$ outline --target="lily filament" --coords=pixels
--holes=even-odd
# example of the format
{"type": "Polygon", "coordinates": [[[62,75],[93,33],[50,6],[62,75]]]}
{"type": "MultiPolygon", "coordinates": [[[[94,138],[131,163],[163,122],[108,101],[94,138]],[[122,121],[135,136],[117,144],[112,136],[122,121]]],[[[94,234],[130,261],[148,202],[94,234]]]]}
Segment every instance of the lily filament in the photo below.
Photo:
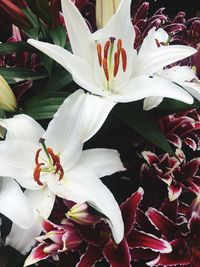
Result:
{"type": "Polygon", "coordinates": [[[43,147],[36,151],[35,160],[36,167],[35,168],[33,173],[34,179],[38,184],[42,186],[43,184],[40,179],[41,173],[41,172],[48,173],[50,172],[55,174],[59,174],[59,180],[61,180],[62,179],[64,175],[64,171],[60,163],[60,159],[58,155],[57,156],[51,148],[46,148],[45,141],[44,139],[40,139],[39,143],[40,142],[42,146],[43,147]],[[39,161],[41,150],[42,152],[42,148],[47,156],[48,160],[48,161],[44,163],[39,161]]]}
{"type": "Polygon", "coordinates": [[[107,41],[102,50],[102,45],[98,43],[96,47],[98,57],[99,65],[103,70],[107,83],[107,89],[110,90],[110,83],[112,79],[116,77],[118,73],[120,64],[121,63],[122,70],[125,72],[127,67],[127,55],[126,51],[123,47],[123,44],[121,39],[117,39],[116,51],[114,52],[115,45],[116,39],[112,37],[110,37],[108,41],[107,41]]]}

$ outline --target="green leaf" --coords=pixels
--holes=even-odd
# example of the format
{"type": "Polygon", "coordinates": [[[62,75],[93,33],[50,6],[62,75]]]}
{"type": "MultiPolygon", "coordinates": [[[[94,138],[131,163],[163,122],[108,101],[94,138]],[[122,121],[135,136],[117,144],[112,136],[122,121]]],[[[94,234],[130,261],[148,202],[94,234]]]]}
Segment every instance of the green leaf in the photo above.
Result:
{"type": "Polygon", "coordinates": [[[34,48],[26,42],[22,41],[14,43],[4,43],[0,44],[0,55],[4,55],[16,52],[18,52],[33,51],[34,49],[34,48]]]}
{"type": "Polygon", "coordinates": [[[48,82],[45,87],[43,91],[58,91],[64,87],[69,84],[73,81],[71,74],[64,69],[59,69],[59,70],[54,73],[54,74],[48,82]]]}
{"type": "Polygon", "coordinates": [[[48,74],[51,78],[52,73],[53,63],[53,59],[48,56],[45,54],[41,52],[38,52],[40,57],[40,59],[42,63],[46,69],[48,73],[48,74]]]}
{"type": "Polygon", "coordinates": [[[58,26],[54,29],[51,29],[49,32],[50,35],[54,43],[55,44],[59,46],[64,47],[66,42],[66,30],[64,26],[60,25],[58,26]]]}
{"type": "Polygon", "coordinates": [[[40,73],[32,70],[20,68],[0,68],[0,75],[2,75],[6,80],[9,84],[11,84],[26,80],[38,80],[47,77],[47,75],[45,74],[40,73]]]}
{"type": "Polygon", "coordinates": [[[53,92],[49,92],[47,93],[43,93],[32,98],[28,101],[27,102],[24,109],[24,113],[28,115],[33,117],[33,118],[38,120],[43,119],[47,119],[52,118],[55,113],[59,107],[67,97],[69,94],[70,93],[65,93],[59,92],[55,93],[53,92]]]}
{"type": "Polygon", "coordinates": [[[182,102],[176,100],[170,99],[165,98],[161,104],[160,104],[158,108],[162,110],[170,111],[171,113],[193,108],[198,108],[196,109],[200,108],[200,102],[197,100],[196,99],[192,105],[186,104],[182,102]]]}
{"type": "Polygon", "coordinates": [[[31,29],[26,31],[27,34],[28,32],[28,35],[35,39],[38,39],[38,37],[41,26],[39,23],[37,16],[33,13],[32,13],[30,9],[22,9],[23,13],[28,17],[33,26],[31,29]]]}
{"type": "Polygon", "coordinates": [[[51,21],[50,17],[51,17],[49,5],[48,0],[28,0],[28,3],[31,10],[38,16],[43,20],[48,23],[52,22],[51,21]]]}
{"type": "Polygon", "coordinates": [[[159,127],[155,118],[151,112],[147,111],[143,111],[141,105],[135,102],[136,103],[118,105],[114,110],[115,114],[121,119],[125,122],[139,134],[147,140],[149,141],[164,151],[170,154],[170,155],[174,155],[174,153],[169,144],[163,133],[161,131],[159,127]]]}

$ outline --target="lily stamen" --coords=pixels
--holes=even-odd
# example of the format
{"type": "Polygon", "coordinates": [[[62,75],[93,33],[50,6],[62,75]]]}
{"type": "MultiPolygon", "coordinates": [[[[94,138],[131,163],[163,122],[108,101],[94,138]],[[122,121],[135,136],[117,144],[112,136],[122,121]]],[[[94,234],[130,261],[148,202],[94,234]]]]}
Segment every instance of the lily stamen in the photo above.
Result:
{"type": "Polygon", "coordinates": [[[102,67],[102,49],[101,44],[97,44],[97,53],[100,67],[101,65],[102,67]]]}
{"type": "MultiPolygon", "coordinates": [[[[42,186],[43,184],[40,179],[41,173],[41,172],[50,173],[52,172],[59,175],[59,180],[61,180],[64,176],[64,170],[61,165],[59,156],[55,154],[51,148],[47,148],[45,144],[45,140],[44,139],[40,139],[39,142],[41,143],[44,150],[47,156],[48,160],[49,161],[45,163],[43,162],[40,163],[39,160],[40,153],[42,150],[43,149],[38,149],[35,156],[35,160],[36,166],[34,170],[33,176],[35,181],[40,185],[42,186]]],[[[45,161],[44,159],[43,161],[45,161]]]]}
{"type": "Polygon", "coordinates": [[[109,49],[111,44],[110,40],[108,40],[105,45],[104,48],[104,57],[107,61],[109,49]]]}
{"type": "Polygon", "coordinates": [[[103,68],[105,76],[107,81],[109,82],[109,77],[108,64],[107,59],[104,58],[103,61],[103,68]]]}
{"type": "Polygon", "coordinates": [[[122,68],[124,72],[126,71],[127,63],[127,57],[126,52],[124,48],[121,48],[122,62],[122,68]]]}
{"type": "Polygon", "coordinates": [[[122,63],[121,66],[123,71],[125,72],[127,67],[127,56],[126,51],[123,47],[123,43],[121,39],[117,39],[117,43],[115,48],[115,43],[116,39],[114,37],[110,37],[108,41],[105,42],[103,54],[103,60],[102,57],[102,48],[101,44],[97,44],[97,53],[100,67],[102,67],[107,83],[107,89],[110,90],[112,86],[111,81],[112,83],[112,79],[116,77],[118,73],[120,64],[120,55],[122,59],[122,63]]]}
{"type": "Polygon", "coordinates": [[[115,54],[114,59],[114,69],[113,73],[114,77],[117,75],[119,67],[120,59],[120,53],[118,50],[115,54]]]}
{"type": "Polygon", "coordinates": [[[36,167],[35,167],[33,175],[34,177],[34,179],[38,184],[39,185],[43,186],[43,184],[40,180],[40,174],[42,169],[41,166],[45,164],[43,163],[38,164],[36,167]]]}

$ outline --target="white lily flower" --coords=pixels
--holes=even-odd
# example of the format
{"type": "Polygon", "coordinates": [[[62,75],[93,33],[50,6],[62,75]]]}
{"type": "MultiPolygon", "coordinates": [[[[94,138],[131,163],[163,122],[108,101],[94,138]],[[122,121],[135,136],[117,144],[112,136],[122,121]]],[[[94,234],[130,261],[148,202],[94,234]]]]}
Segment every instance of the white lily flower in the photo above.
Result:
{"type": "MultiPolygon", "coordinates": [[[[170,68],[168,68],[162,69],[157,71],[157,74],[161,77],[169,80],[179,85],[180,86],[188,92],[195,98],[200,101],[200,81],[196,75],[195,71],[196,70],[187,66],[179,66],[177,65],[170,68]]],[[[158,46],[167,45],[167,44],[169,40],[169,35],[163,29],[159,29],[155,31],[155,29],[151,29],[148,34],[148,35],[144,41],[141,48],[142,52],[150,53],[151,51],[159,49],[158,48],[158,46]]],[[[163,101],[163,97],[155,96],[151,96],[144,99],[144,108],[145,110],[149,110],[155,107],[156,107],[163,101]]]]}
{"type": "Polygon", "coordinates": [[[29,204],[27,199],[17,182],[13,179],[8,177],[0,177],[0,212],[8,218],[17,225],[24,229],[26,229],[32,226],[33,222],[33,215],[34,215],[31,207],[29,204]]]}
{"type": "MultiPolygon", "coordinates": [[[[61,47],[51,44],[31,39],[27,42],[52,58],[60,64],[72,74],[74,81],[87,90],[96,95],[107,98],[115,103],[120,102],[129,102],[139,100],[151,96],[167,97],[179,100],[189,104],[193,103],[193,97],[181,88],[167,79],[154,75],[158,71],[170,64],[187,57],[195,53],[195,49],[187,46],[179,45],[162,46],[156,49],[149,47],[149,51],[142,49],[138,52],[133,49],[134,37],[134,31],[131,20],[130,13],[130,8],[131,0],[122,0],[115,14],[109,20],[103,28],[92,34],[89,29],[84,19],[71,0],[62,0],[62,9],[67,27],[69,37],[72,48],[73,54],[61,47]]],[[[157,45],[155,39],[153,45],[157,45]]]]}
{"type": "MultiPolygon", "coordinates": [[[[0,142],[0,172],[3,177],[8,176],[13,177],[24,187],[28,189],[25,193],[29,199],[31,205],[39,212],[42,217],[46,218],[50,215],[56,195],[78,203],[86,202],[105,215],[113,233],[114,238],[117,244],[122,240],[124,228],[120,210],[119,207],[112,194],[102,182],[99,178],[124,169],[117,151],[110,149],[89,149],[82,152],[83,142],[91,137],[99,129],[102,124],[101,120],[98,120],[99,113],[104,113],[105,118],[109,112],[102,110],[102,103],[95,101],[97,97],[85,93],[80,89],[73,94],[68,97],[55,114],[46,131],[35,121],[31,117],[24,115],[18,115],[11,119],[1,120],[0,123],[8,131],[6,140],[0,142]],[[91,112],[87,107],[91,100],[95,107],[91,117],[91,112]]],[[[37,217],[34,227],[29,231],[23,235],[15,224],[6,243],[15,247],[23,253],[27,252],[27,248],[30,247],[30,238],[34,238],[41,231],[38,221],[37,217]]],[[[110,101],[107,101],[107,109],[111,109],[113,105],[110,101]]]]}

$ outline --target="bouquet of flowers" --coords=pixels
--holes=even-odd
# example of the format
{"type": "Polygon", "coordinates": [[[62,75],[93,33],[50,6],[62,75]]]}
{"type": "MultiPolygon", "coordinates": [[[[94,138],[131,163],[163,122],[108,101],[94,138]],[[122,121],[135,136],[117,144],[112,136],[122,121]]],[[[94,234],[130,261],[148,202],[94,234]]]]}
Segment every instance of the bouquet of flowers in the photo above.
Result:
{"type": "Polygon", "coordinates": [[[166,14],[164,7],[152,12],[150,2],[135,0],[0,0],[0,7],[0,139],[0,267],[40,266],[51,267],[104,267],[177,266],[200,267],[200,74],[200,17],[189,17],[181,11],[174,15],[166,14]]]}

